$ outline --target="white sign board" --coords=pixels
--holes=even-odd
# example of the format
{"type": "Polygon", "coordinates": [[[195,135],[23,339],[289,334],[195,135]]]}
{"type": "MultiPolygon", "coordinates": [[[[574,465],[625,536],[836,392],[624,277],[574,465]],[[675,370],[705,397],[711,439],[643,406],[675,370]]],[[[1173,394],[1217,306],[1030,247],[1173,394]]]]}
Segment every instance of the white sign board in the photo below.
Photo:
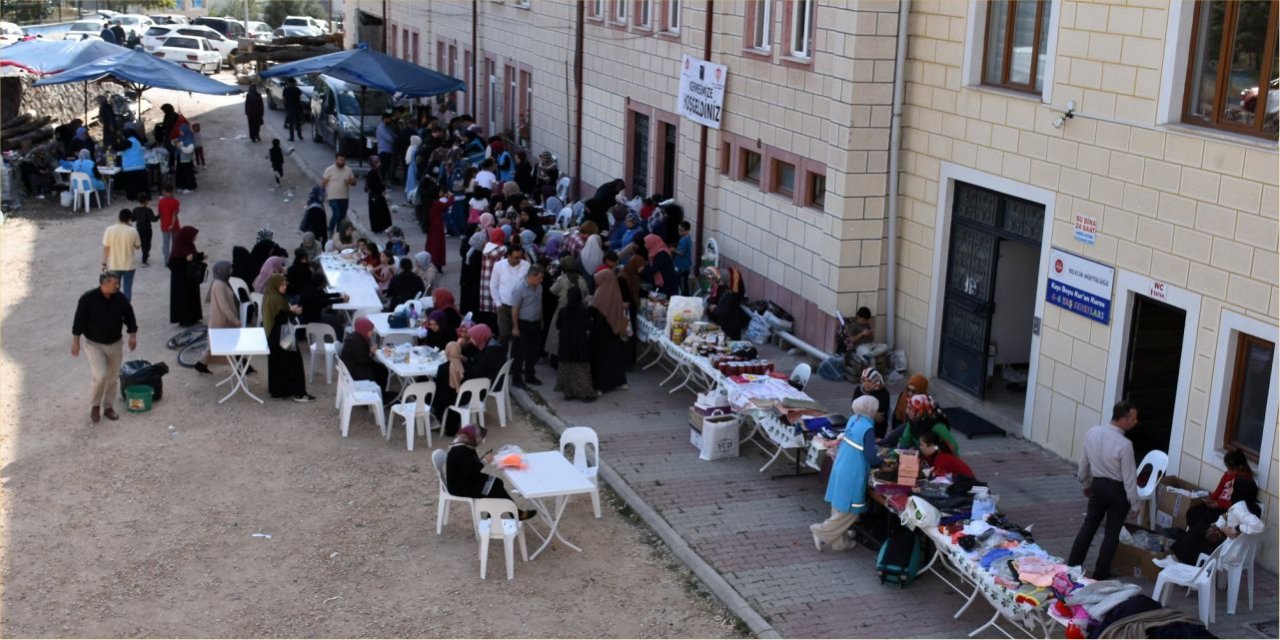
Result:
{"type": "Polygon", "coordinates": [[[1094,245],[1096,242],[1096,235],[1098,227],[1098,219],[1077,213],[1074,218],[1074,236],[1076,240],[1088,245],[1094,245]]]}
{"type": "Polygon", "coordinates": [[[1114,268],[1053,248],[1050,255],[1046,298],[1048,302],[1103,324],[1109,324],[1114,277],[1114,268]]]}
{"type": "Polygon", "coordinates": [[[682,59],[681,75],[676,108],[677,113],[697,123],[720,130],[723,113],[724,92],[727,73],[727,66],[698,60],[685,54],[682,59]]]}

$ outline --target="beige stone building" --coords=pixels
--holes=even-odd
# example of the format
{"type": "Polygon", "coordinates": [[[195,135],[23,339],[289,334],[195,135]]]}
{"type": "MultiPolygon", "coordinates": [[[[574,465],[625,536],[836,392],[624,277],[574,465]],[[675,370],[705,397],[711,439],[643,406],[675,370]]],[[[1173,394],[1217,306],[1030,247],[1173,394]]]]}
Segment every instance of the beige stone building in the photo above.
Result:
{"type": "MultiPolygon", "coordinates": [[[[387,1],[386,26],[390,52],[467,79],[476,76],[475,114],[486,130],[527,132],[532,151],[551,150],[567,171],[579,166],[584,189],[621,176],[632,193],[673,195],[696,217],[702,127],[675,114],[682,55],[702,59],[710,27],[710,61],[729,68],[721,129],[707,131],[703,237],[717,240],[725,260],[744,269],[749,295],[776,299],[796,315],[798,336],[831,351],[837,316],[867,305],[876,313],[880,333],[907,351],[911,371],[925,372],[948,398],[1071,459],[1078,459],[1086,428],[1107,420],[1114,401],[1129,397],[1141,408],[1136,448],[1169,452],[1169,472],[1207,488],[1217,485],[1224,448],[1238,445],[1251,455],[1272,527],[1278,510],[1276,315],[1280,314],[1276,119],[1280,106],[1276,3],[1133,0],[1127,2],[919,0],[910,3],[904,63],[896,66],[900,3],[890,0],[775,0],[715,2],[666,0],[589,0],[583,4],[581,142],[576,139],[575,43],[578,3],[549,0],[488,0],[472,3],[387,1]],[[892,141],[895,70],[903,73],[901,142],[892,141]],[[897,197],[889,169],[899,163],[897,197]]],[[[350,3],[348,22],[361,12],[382,18],[382,0],[350,3]]]]}

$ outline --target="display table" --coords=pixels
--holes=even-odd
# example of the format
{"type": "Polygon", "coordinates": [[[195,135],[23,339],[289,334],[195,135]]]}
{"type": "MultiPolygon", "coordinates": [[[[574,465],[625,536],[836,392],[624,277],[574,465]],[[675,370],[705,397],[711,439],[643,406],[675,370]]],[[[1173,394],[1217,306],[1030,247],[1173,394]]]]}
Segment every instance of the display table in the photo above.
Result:
{"type": "Polygon", "coordinates": [[[231,382],[233,386],[226,396],[219,400],[220,405],[240,390],[258,402],[263,403],[262,399],[253,394],[247,387],[245,380],[252,356],[269,354],[266,331],[261,327],[242,328],[208,329],[208,338],[211,355],[226,357],[231,365],[232,375],[214,385],[219,386],[231,382]]]}
{"type": "Polygon", "coordinates": [[[581,548],[571,543],[559,534],[558,527],[569,497],[579,494],[590,494],[596,487],[567,459],[558,450],[521,454],[528,468],[522,470],[505,469],[501,472],[510,487],[536,505],[539,517],[550,528],[546,537],[531,527],[543,540],[543,544],[529,556],[534,559],[556,539],[577,552],[581,552],[581,548]]]}

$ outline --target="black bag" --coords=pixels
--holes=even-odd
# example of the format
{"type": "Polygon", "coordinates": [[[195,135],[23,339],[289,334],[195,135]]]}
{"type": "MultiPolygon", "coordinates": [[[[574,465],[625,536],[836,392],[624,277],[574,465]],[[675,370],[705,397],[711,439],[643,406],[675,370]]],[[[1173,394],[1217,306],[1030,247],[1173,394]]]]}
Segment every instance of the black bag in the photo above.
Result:
{"type": "Polygon", "coordinates": [[[876,568],[881,584],[894,583],[903,588],[914,580],[920,569],[922,552],[921,543],[917,531],[900,526],[893,529],[881,547],[877,557],[876,568]]]}
{"type": "Polygon", "coordinates": [[[207,276],[208,270],[208,265],[201,257],[197,256],[187,265],[187,275],[190,281],[195,284],[200,284],[204,282],[207,276]]]}
{"type": "Polygon", "coordinates": [[[153,389],[153,401],[161,401],[163,394],[163,386],[162,377],[169,372],[169,367],[165,362],[153,363],[143,360],[132,360],[124,363],[121,367],[119,377],[121,399],[125,399],[125,389],[130,386],[140,385],[149,386],[153,389]]]}

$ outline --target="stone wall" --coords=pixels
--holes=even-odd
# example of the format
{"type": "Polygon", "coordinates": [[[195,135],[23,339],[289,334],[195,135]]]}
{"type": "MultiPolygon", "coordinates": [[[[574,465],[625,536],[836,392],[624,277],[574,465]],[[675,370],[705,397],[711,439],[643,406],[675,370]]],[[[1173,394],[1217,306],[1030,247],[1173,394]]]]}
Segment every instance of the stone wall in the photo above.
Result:
{"type": "MultiPolygon", "coordinates": [[[[24,112],[52,116],[54,125],[76,118],[82,118],[85,111],[85,85],[81,83],[33,87],[34,80],[30,78],[2,78],[0,85],[0,121],[7,120],[24,112]]],[[[114,83],[102,82],[89,87],[89,102],[91,118],[96,118],[96,104],[94,96],[103,93],[114,93],[123,91],[122,87],[114,83]]]]}

